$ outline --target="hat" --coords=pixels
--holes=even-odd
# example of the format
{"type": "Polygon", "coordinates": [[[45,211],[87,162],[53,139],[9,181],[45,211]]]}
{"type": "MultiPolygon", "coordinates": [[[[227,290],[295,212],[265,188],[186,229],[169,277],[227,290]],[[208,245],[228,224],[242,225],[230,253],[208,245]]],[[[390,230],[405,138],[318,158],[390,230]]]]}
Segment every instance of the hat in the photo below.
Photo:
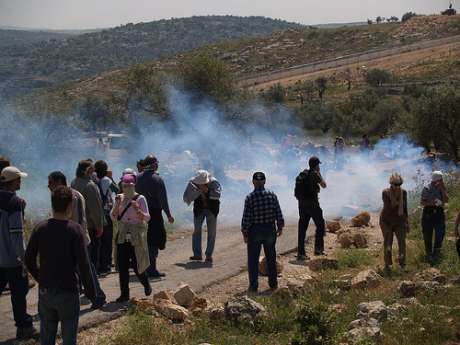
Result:
{"type": "Polygon", "coordinates": [[[443,173],[440,171],[436,171],[432,172],[432,178],[431,176],[432,182],[434,182],[441,181],[443,178],[443,173]]]}
{"type": "Polygon", "coordinates": [[[322,163],[319,159],[318,157],[314,156],[312,156],[309,160],[309,167],[312,168],[313,168],[317,166],[322,163]]]}
{"type": "Polygon", "coordinates": [[[123,176],[121,182],[124,184],[136,184],[136,176],[133,174],[127,174],[123,176]]]}
{"type": "Polygon", "coordinates": [[[4,168],[1,173],[0,181],[4,183],[13,181],[20,178],[29,176],[28,175],[28,174],[24,172],[21,172],[18,168],[11,166],[4,168]]]}
{"type": "Polygon", "coordinates": [[[125,175],[136,175],[135,171],[134,170],[130,168],[125,168],[127,169],[124,169],[122,173],[122,178],[125,175]]]}
{"type": "Polygon", "coordinates": [[[266,177],[264,173],[262,172],[255,172],[253,175],[253,181],[265,181],[266,179],[266,177]]]}
{"type": "Polygon", "coordinates": [[[192,178],[191,181],[192,182],[196,184],[201,185],[208,184],[210,181],[210,175],[208,171],[204,170],[198,170],[196,173],[195,177],[192,178]]]}

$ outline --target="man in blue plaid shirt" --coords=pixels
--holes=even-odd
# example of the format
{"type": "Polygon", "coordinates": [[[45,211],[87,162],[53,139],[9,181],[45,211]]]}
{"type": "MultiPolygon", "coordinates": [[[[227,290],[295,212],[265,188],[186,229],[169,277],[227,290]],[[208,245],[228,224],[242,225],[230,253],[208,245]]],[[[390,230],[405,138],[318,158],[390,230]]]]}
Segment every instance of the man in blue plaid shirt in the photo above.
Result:
{"type": "Polygon", "coordinates": [[[276,248],[275,248],[277,236],[281,236],[284,225],[284,220],[277,196],[272,192],[265,189],[266,178],[264,173],[260,172],[256,172],[253,176],[254,191],[246,197],[241,227],[245,243],[247,243],[248,253],[249,293],[256,293],[258,289],[259,258],[262,245],[266,258],[269,285],[272,290],[277,289],[276,248]]]}

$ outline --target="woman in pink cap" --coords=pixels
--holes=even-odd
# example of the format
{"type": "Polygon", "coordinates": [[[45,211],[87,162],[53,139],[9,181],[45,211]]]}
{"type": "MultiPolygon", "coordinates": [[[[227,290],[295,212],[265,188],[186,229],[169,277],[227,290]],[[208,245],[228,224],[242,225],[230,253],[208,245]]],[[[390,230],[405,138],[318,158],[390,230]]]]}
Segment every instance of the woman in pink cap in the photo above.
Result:
{"type": "Polygon", "coordinates": [[[135,192],[136,176],[132,174],[127,174],[122,177],[122,189],[123,193],[116,196],[115,203],[111,213],[112,220],[118,224],[118,232],[116,236],[116,257],[119,274],[121,296],[115,301],[120,302],[125,302],[129,300],[129,268],[133,267],[135,274],[144,287],[145,296],[149,296],[152,292],[152,289],[145,271],[150,265],[147,242],[147,223],[150,219],[147,203],[145,197],[135,192]]]}

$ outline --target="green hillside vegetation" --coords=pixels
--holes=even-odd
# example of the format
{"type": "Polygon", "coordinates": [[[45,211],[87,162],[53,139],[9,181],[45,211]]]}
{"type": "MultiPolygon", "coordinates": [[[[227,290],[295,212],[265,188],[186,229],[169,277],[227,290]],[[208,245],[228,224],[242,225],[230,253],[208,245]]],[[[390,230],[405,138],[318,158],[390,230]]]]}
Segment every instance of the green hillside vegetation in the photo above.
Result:
{"type": "Polygon", "coordinates": [[[11,46],[27,46],[44,41],[57,40],[63,40],[70,37],[76,35],[69,32],[41,31],[34,31],[6,29],[0,29],[0,48],[4,49],[11,46]]]}

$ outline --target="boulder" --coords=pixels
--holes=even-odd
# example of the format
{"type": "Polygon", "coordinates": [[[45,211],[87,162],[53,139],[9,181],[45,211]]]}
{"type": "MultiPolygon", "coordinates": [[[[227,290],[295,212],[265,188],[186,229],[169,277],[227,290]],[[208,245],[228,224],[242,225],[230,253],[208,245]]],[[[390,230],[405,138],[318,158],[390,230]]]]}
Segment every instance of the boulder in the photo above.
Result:
{"type": "Polygon", "coordinates": [[[432,291],[438,289],[441,285],[439,282],[435,281],[417,281],[415,282],[416,290],[417,292],[422,291],[432,291]]]}
{"type": "Polygon", "coordinates": [[[184,322],[189,316],[189,311],[185,308],[179,305],[174,304],[167,300],[163,299],[157,299],[154,304],[156,310],[161,314],[167,318],[175,322],[184,322]]]}
{"type": "Polygon", "coordinates": [[[232,321],[237,323],[241,322],[245,323],[248,322],[253,324],[256,319],[261,316],[265,314],[265,309],[263,306],[251,299],[246,296],[240,297],[234,297],[229,300],[225,304],[224,310],[226,318],[232,321]]]}
{"type": "Polygon", "coordinates": [[[315,258],[309,261],[308,262],[308,267],[313,271],[319,271],[327,269],[338,269],[338,261],[337,259],[321,257],[322,258],[315,258]]]}
{"type": "Polygon", "coordinates": [[[379,325],[379,321],[373,318],[366,318],[368,319],[363,318],[359,318],[359,319],[352,321],[349,325],[349,329],[353,329],[365,327],[378,327],[379,325]]]}
{"type": "Polygon", "coordinates": [[[416,286],[414,282],[410,281],[402,281],[399,285],[398,289],[401,295],[401,297],[406,298],[415,297],[416,293],[416,286]]]}
{"type": "Polygon", "coordinates": [[[183,307],[188,308],[193,304],[194,300],[198,298],[198,297],[195,293],[190,287],[190,286],[186,284],[181,284],[174,294],[174,297],[177,302],[177,304],[183,307]]]}
{"type": "Polygon", "coordinates": [[[359,304],[358,307],[357,317],[367,319],[374,319],[380,322],[386,321],[388,318],[388,310],[385,304],[381,301],[373,301],[371,302],[364,302],[359,304]]]}
{"type": "Polygon", "coordinates": [[[361,232],[356,231],[352,232],[352,240],[355,247],[356,248],[366,248],[368,247],[368,243],[367,238],[362,232],[361,232]]]}
{"type": "Polygon", "coordinates": [[[326,221],[326,227],[328,231],[332,233],[336,233],[341,229],[341,225],[339,221],[326,221]]]}
{"type": "Polygon", "coordinates": [[[352,329],[346,333],[346,338],[350,344],[359,344],[364,342],[370,340],[375,343],[381,343],[382,339],[382,334],[380,328],[376,326],[372,327],[361,327],[352,329]]]}
{"type": "MultiPolygon", "coordinates": [[[[259,274],[263,276],[267,276],[268,274],[266,262],[266,258],[264,257],[260,260],[259,265],[259,274]]],[[[280,258],[277,258],[276,263],[277,275],[281,274],[284,268],[282,264],[279,259],[280,258]]]]}
{"type": "Polygon", "coordinates": [[[366,235],[363,232],[354,230],[345,230],[347,231],[340,232],[338,235],[337,240],[339,243],[342,249],[348,249],[353,247],[356,248],[366,248],[368,247],[368,243],[366,235]]]}
{"type": "Polygon", "coordinates": [[[223,306],[219,306],[208,310],[207,312],[210,319],[213,320],[223,320],[225,317],[225,311],[223,306]]]}
{"type": "Polygon", "coordinates": [[[284,304],[291,304],[294,300],[294,292],[286,286],[284,287],[279,288],[272,294],[272,298],[284,304]]]}
{"type": "Polygon", "coordinates": [[[414,276],[414,280],[417,281],[434,281],[439,283],[440,284],[445,284],[449,281],[448,280],[447,276],[441,273],[438,269],[434,268],[428,268],[418,273],[414,276]]]}
{"type": "Polygon", "coordinates": [[[189,308],[190,311],[194,313],[204,311],[208,306],[208,301],[204,298],[200,298],[198,297],[194,299],[190,307],[189,308]]]}
{"type": "Polygon", "coordinates": [[[351,283],[352,288],[362,288],[360,289],[369,288],[374,288],[380,285],[380,283],[382,278],[378,273],[371,269],[367,269],[358,273],[352,280],[351,283]]]}
{"type": "Polygon", "coordinates": [[[367,212],[362,212],[360,213],[351,219],[352,226],[355,227],[362,227],[369,226],[370,220],[371,218],[369,213],[367,212]]]}
{"type": "Polygon", "coordinates": [[[155,294],[154,294],[152,299],[154,304],[156,300],[167,300],[173,303],[173,304],[177,304],[177,303],[171,291],[167,290],[162,290],[155,294]]]}
{"type": "Polygon", "coordinates": [[[342,249],[348,249],[352,247],[353,245],[353,239],[351,233],[347,231],[348,232],[343,232],[338,235],[337,240],[340,245],[342,249]]]}

